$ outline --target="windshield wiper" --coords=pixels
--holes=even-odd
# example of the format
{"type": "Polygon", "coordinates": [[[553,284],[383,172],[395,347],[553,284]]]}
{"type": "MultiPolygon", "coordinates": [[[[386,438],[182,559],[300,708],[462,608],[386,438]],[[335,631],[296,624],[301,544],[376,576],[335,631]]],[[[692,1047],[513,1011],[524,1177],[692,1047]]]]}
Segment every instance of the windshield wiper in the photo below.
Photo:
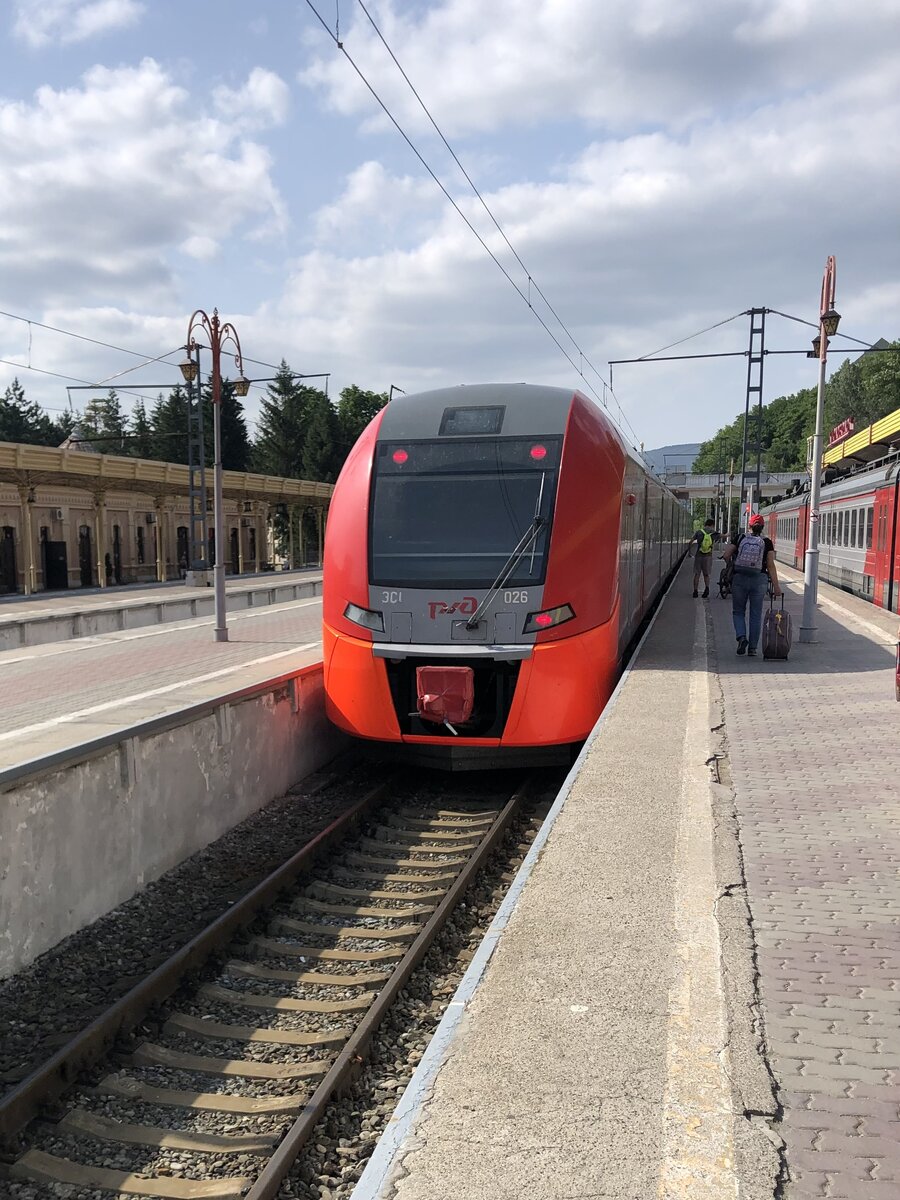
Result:
{"type": "Polygon", "coordinates": [[[546,523],[543,517],[535,515],[531,524],[522,536],[477,609],[465,623],[465,629],[470,630],[475,629],[491,604],[508,581],[516,567],[530,547],[535,543],[539,533],[546,523]]]}

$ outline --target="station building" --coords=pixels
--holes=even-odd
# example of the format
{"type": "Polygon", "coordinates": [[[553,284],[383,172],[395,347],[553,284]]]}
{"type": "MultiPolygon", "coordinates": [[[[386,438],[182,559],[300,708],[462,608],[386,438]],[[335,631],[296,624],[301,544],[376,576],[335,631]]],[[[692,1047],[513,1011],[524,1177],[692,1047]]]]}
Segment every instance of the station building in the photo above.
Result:
{"type": "MultiPolygon", "coordinates": [[[[205,563],[211,568],[215,551],[211,469],[203,495],[191,512],[191,471],[187,465],[102,454],[83,442],[64,443],[60,448],[0,442],[0,595],[182,579],[194,567],[198,543],[206,548],[205,563]],[[192,553],[191,523],[197,530],[192,553]]],[[[332,491],[331,484],[224,470],[223,489],[227,543],[226,572],[236,575],[320,561],[326,512],[332,491]],[[276,554],[273,519],[278,509],[290,514],[287,554],[276,554]]]]}

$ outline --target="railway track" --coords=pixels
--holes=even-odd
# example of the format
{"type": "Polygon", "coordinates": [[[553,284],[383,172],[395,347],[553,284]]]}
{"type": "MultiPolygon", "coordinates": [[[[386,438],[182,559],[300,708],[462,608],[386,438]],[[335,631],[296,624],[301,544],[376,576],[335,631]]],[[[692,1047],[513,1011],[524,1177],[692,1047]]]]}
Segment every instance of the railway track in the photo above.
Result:
{"type": "Polygon", "coordinates": [[[15,1195],[21,1187],[47,1188],[47,1195],[137,1195],[189,1200],[238,1197],[270,1200],[333,1098],[357,1075],[372,1037],[447,920],[522,808],[530,789],[525,783],[511,796],[479,801],[415,800],[386,805],[387,784],[377,787],[0,1101],[0,1134],[9,1160],[0,1169],[15,1195]],[[198,982],[195,974],[216,955],[216,970],[198,982]]]}

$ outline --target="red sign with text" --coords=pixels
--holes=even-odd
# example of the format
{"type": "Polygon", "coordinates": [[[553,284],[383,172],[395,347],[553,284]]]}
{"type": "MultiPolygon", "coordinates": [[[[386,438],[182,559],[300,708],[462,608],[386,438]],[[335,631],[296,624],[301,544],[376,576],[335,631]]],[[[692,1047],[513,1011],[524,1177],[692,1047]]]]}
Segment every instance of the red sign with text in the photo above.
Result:
{"type": "Polygon", "coordinates": [[[851,417],[846,419],[833,429],[829,437],[829,447],[841,441],[854,432],[855,427],[853,418],[851,417]]]}

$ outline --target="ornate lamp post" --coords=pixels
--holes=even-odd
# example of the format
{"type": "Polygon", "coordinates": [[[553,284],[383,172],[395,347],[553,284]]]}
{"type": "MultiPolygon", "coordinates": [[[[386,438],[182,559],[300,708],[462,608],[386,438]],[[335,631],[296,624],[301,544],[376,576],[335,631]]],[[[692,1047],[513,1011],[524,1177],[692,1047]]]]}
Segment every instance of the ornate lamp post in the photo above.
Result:
{"type": "Polygon", "coordinates": [[[214,518],[215,540],[214,583],[215,620],[215,640],[222,643],[228,640],[225,599],[225,544],[222,465],[221,454],[221,349],[230,343],[234,349],[234,362],[241,376],[234,384],[235,395],[247,396],[250,382],[244,377],[240,344],[237,332],[230,323],[221,323],[216,308],[211,318],[203,310],[196,310],[190,318],[185,348],[188,358],[179,366],[185,381],[191,383],[197,376],[198,366],[191,356],[193,351],[205,347],[194,338],[195,331],[204,333],[212,356],[212,391],[214,426],[214,518]]]}
{"type": "Polygon", "coordinates": [[[836,272],[834,256],[829,256],[826,263],[821,293],[819,333],[813,341],[813,350],[808,352],[808,356],[819,360],[816,418],[812,449],[812,470],[808,522],[807,545],[805,559],[803,611],[799,634],[799,642],[810,643],[815,642],[819,551],[819,509],[821,482],[824,422],[824,397],[828,339],[837,332],[840,318],[834,307],[836,272]]]}

